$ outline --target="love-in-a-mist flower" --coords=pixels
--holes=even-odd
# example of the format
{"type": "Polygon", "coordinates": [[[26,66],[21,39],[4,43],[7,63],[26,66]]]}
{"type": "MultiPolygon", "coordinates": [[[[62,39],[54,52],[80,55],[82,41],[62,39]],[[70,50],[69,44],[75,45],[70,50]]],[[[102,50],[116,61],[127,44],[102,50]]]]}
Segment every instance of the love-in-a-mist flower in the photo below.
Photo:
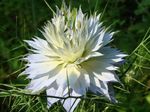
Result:
{"type": "MultiPolygon", "coordinates": [[[[114,71],[117,69],[116,64],[124,60],[122,58],[126,56],[126,55],[117,50],[106,45],[111,42],[114,32],[110,32],[107,28],[103,27],[100,21],[100,15],[95,14],[88,16],[82,13],[81,8],[77,9],[70,10],[70,8],[63,7],[63,8],[57,10],[57,11],[53,18],[44,25],[42,32],[44,39],[36,37],[31,40],[25,40],[31,48],[32,52],[28,54],[28,56],[24,58],[28,63],[26,65],[27,67],[22,74],[26,74],[27,78],[31,79],[31,81],[27,88],[29,90],[34,94],[37,94],[43,91],[46,91],[46,94],[49,95],[61,97],[75,96],[77,97],[85,95],[88,90],[94,93],[103,95],[107,97],[110,101],[116,101],[114,97],[111,93],[113,89],[109,89],[108,83],[115,82],[119,82],[118,78],[114,71]]],[[[48,97],[47,99],[49,107],[56,102],[59,101],[62,103],[67,112],[72,112],[80,101],[80,99],[72,98],[68,98],[64,100],[53,98],[48,97]]]]}

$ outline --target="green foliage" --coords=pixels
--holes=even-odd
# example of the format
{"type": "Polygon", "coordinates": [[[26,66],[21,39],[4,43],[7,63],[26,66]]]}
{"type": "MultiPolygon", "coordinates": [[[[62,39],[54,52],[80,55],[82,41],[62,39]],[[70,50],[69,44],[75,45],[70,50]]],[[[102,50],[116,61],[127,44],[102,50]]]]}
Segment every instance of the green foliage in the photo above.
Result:
{"type": "MultiPolygon", "coordinates": [[[[113,46],[118,48],[130,55],[126,58],[126,63],[122,66],[118,72],[120,78],[124,85],[124,87],[116,84],[114,87],[115,89],[116,97],[119,102],[118,104],[113,104],[99,96],[87,95],[87,99],[83,99],[77,107],[76,112],[142,112],[150,112],[150,91],[149,93],[150,85],[150,20],[150,16],[149,12],[150,8],[150,0],[85,0],[65,0],[68,5],[71,4],[72,7],[77,7],[81,6],[83,11],[89,14],[93,14],[96,10],[98,13],[102,13],[102,18],[101,18],[106,26],[111,25],[111,28],[115,31],[120,31],[114,36],[114,40],[112,43],[113,46]]],[[[0,111],[3,112],[48,112],[46,111],[55,112],[65,111],[58,102],[47,111],[46,105],[46,101],[45,97],[36,96],[32,96],[25,94],[23,89],[28,82],[22,77],[18,78],[18,75],[24,68],[23,62],[20,60],[26,52],[26,46],[23,41],[23,40],[32,38],[35,35],[41,35],[38,30],[43,26],[46,21],[50,19],[53,15],[51,8],[55,11],[55,7],[56,5],[60,7],[62,2],[61,0],[51,0],[47,1],[51,9],[48,8],[44,1],[45,0],[1,0],[0,3],[0,47],[1,51],[0,56],[0,103],[0,111]]]]}

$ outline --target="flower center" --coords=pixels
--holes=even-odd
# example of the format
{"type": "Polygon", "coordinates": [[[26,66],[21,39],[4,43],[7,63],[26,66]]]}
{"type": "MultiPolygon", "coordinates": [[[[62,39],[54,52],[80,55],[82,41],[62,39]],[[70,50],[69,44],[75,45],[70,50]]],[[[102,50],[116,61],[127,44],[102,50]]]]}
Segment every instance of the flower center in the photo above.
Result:
{"type": "Polygon", "coordinates": [[[64,60],[62,61],[69,63],[73,63],[78,59],[81,57],[82,57],[82,52],[78,52],[74,53],[69,53],[67,57],[62,59],[64,60]]]}
{"type": "Polygon", "coordinates": [[[79,50],[75,51],[72,50],[72,52],[67,50],[67,52],[64,52],[63,56],[61,56],[62,61],[65,63],[70,64],[75,63],[78,59],[82,58],[83,53],[83,49],[81,47],[79,50]]]}

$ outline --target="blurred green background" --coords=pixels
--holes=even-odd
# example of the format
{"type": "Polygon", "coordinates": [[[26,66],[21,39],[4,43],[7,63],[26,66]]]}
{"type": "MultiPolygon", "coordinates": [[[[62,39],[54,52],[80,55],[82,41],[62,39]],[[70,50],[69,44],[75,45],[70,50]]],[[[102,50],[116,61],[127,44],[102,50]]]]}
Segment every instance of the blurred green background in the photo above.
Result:
{"type": "MultiPolygon", "coordinates": [[[[106,104],[96,103],[92,101],[88,104],[87,102],[81,102],[84,106],[82,110],[84,112],[97,112],[101,111],[106,112],[150,112],[150,94],[149,90],[150,84],[150,47],[149,31],[150,23],[150,0],[71,0],[65,0],[68,6],[70,3],[72,7],[77,7],[81,6],[83,11],[88,14],[92,14],[93,12],[102,13],[102,19],[104,26],[111,26],[112,31],[119,31],[114,37],[114,41],[112,43],[113,46],[130,55],[126,63],[120,70],[121,75],[120,77],[125,86],[123,90],[115,88],[116,96],[119,102],[121,103],[114,106],[106,104]],[[86,105],[93,106],[89,109],[86,108],[86,105]],[[93,105],[97,105],[94,108],[93,105]],[[128,92],[124,91],[127,90],[128,92]]],[[[22,40],[31,39],[35,35],[41,35],[39,31],[47,20],[50,20],[53,15],[51,11],[47,6],[43,0],[1,0],[0,3],[0,84],[25,84],[24,80],[21,78],[17,79],[18,74],[23,70],[24,63],[20,60],[27,51],[26,46],[22,40]]],[[[56,5],[60,7],[63,2],[60,0],[46,0],[53,10],[55,10],[56,5]]],[[[0,112],[6,112],[10,110],[11,106],[9,108],[6,102],[3,102],[4,98],[1,96],[1,102],[0,112]]],[[[18,112],[16,109],[14,112],[18,112]]],[[[80,105],[78,108],[82,107],[80,105]]],[[[0,86],[1,88],[5,87],[0,86]]]]}

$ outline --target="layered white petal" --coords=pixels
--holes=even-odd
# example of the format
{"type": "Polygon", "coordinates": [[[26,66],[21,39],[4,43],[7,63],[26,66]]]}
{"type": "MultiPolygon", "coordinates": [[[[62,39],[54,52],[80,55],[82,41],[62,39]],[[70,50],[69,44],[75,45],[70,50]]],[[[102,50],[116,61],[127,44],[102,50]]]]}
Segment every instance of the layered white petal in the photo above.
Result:
{"type": "Polygon", "coordinates": [[[47,75],[52,75],[48,73],[52,71],[55,70],[55,68],[61,63],[57,61],[49,61],[49,62],[35,63],[33,63],[27,64],[28,68],[26,68],[26,70],[22,73],[26,74],[30,74],[28,76],[28,78],[33,79],[37,77],[40,77],[38,76],[43,74],[44,77],[47,73],[47,75]]]}
{"type": "Polygon", "coordinates": [[[28,56],[24,58],[24,60],[30,62],[31,63],[42,62],[51,61],[52,59],[44,55],[40,54],[29,54],[28,56]]]}
{"type": "Polygon", "coordinates": [[[80,70],[80,71],[82,75],[80,75],[80,76],[76,82],[73,88],[74,91],[79,94],[84,95],[85,94],[87,90],[90,85],[90,81],[89,74],[83,69],[80,70]]]}
{"type": "MultiPolygon", "coordinates": [[[[56,95],[56,94],[58,87],[55,81],[54,83],[50,84],[52,85],[48,87],[50,88],[47,88],[46,92],[47,96],[52,96],[56,95]]],[[[60,99],[49,97],[47,99],[48,104],[48,108],[50,108],[52,105],[53,104],[59,100],[60,99]]],[[[60,96],[60,95],[59,94],[59,96],[60,96]]]]}
{"type": "MultiPolygon", "coordinates": [[[[65,97],[63,96],[64,88],[60,86],[61,87],[47,89],[46,92],[47,95],[59,97],[65,97]]],[[[54,98],[50,97],[48,98],[47,99],[48,103],[48,107],[49,109],[52,105],[53,104],[59,100],[61,99],[57,98],[54,98]]]]}
{"type": "Polygon", "coordinates": [[[40,78],[32,80],[31,81],[27,87],[25,88],[32,91],[31,92],[31,93],[36,94],[41,92],[42,90],[46,89],[46,83],[48,82],[46,82],[48,78],[48,76],[45,76],[40,78]]]}
{"type": "Polygon", "coordinates": [[[67,69],[67,73],[68,81],[69,86],[72,88],[74,87],[75,83],[77,83],[77,81],[80,75],[82,75],[80,71],[79,70],[78,66],[74,65],[70,65],[67,69]]]}
{"type": "Polygon", "coordinates": [[[99,53],[100,51],[103,55],[104,53],[104,57],[99,57],[105,62],[114,63],[124,60],[122,58],[127,56],[127,55],[120,52],[120,51],[110,47],[104,47],[100,49],[99,48],[99,53]]]}
{"type": "MultiPolygon", "coordinates": [[[[60,102],[64,105],[63,106],[67,112],[73,112],[76,107],[80,101],[82,99],[76,98],[70,98],[66,99],[60,102]]],[[[73,91],[72,90],[71,96],[76,96],[76,97],[80,96],[80,95],[73,91]]]]}
{"type": "Polygon", "coordinates": [[[57,56],[57,54],[49,47],[48,42],[42,39],[38,38],[33,38],[33,40],[25,40],[25,42],[27,42],[29,46],[33,48],[32,51],[36,53],[42,54],[48,56],[57,56]]]}
{"type": "Polygon", "coordinates": [[[99,80],[109,82],[109,81],[114,82],[118,82],[118,80],[116,79],[119,79],[115,77],[118,77],[114,74],[108,71],[109,72],[103,72],[100,74],[94,73],[94,74],[99,80]]]}
{"type": "Polygon", "coordinates": [[[67,73],[67,69],[66,68],[62,68],[57,75],[58,77],[56,80],[57,85],[61,87],[69,86],[68,85],[67,73]]]}
{"type": "Polygon", "coordinates": [[[107,31],[109,30],[101,25],[103,24],[99,22],[100,15],[94,15],[89,17],[83,13],[80,7],[79,11],[75,10],[72,11],[64,6],[60,11],[57,7],[57,12],[52,19],[52,20],[47,22],[43,28],[42,34],[45,38],[45,40],[38,37],[33,38],[33,40],[25,40],[31,48],[32,53],[28,54],[24,59],[28,63],[26,64],[27,68],[23,72],[22,74],[27,74],[27,78],[31,79],[31,81],[27,88],[29,90],[33,93],[38,93],[46,89],[46,94],[50,96],[61,97],[65,97],[65,100],[57,98],[47,97],[48,107],[60,100],[67,112],[73,112],[80,100],[75,98],[69,98],[70,95],[76,97],[85,95],[88,90],[105,96],[110,100],[116,102],[114,96],[112,86],[109,84],[112,82],[120,82],[117,76],[114,71],[118,69],[118,63],[123,62],[123,57],[128,56],[115,49],[110,47],[106,47],[112,40],[113,32],[107,31]]]}

